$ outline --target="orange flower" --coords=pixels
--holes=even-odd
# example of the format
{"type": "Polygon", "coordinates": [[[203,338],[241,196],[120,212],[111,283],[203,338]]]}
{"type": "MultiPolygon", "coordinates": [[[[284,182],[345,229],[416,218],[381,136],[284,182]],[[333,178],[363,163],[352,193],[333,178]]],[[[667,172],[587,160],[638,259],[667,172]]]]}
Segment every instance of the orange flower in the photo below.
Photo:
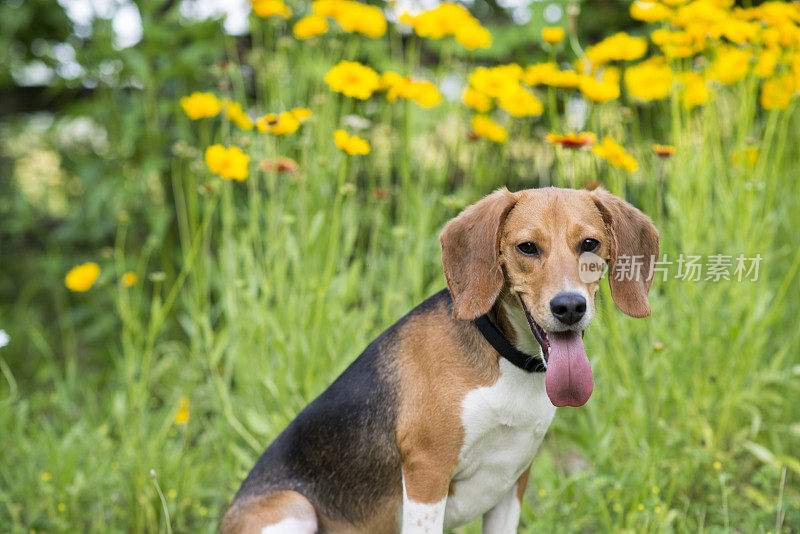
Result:
{"type": "Polygon", "coordinates": [[[676,150],[674,146],[668,145],[654,144],[652,147],[653,152],[660,158],[669,158],[674,154],[676,150]]]}
{"type": "Polygon", "coordinates": [[[573,132],[569,133],[560,135],[553,133],[548,134],[546,138],[547,142],[569,148],[578,148],[596,143],[596,134],[589,132],[583,132],[579,133],[573,132]]]}
{"type": "Polygon", "coordinates": [[[262,165],[262,169],[268,172],[274,171],[280,174],[285,172],[292,173],[296,172],[299,168],[298,163],[293,159],[286,157],[278,157],[277,159],[264,161],[262,165]]]}

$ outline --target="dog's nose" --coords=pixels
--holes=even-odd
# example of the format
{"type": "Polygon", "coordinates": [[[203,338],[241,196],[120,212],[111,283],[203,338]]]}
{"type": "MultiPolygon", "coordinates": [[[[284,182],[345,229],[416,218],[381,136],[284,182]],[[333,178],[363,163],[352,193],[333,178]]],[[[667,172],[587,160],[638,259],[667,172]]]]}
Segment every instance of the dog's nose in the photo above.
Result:
{"type": "Polygon", "coordinates": [[[556,295],[550,302],[550,308],[554,317],[565,324],[570,325],[577,323],[584,315],[586,311],[586,301],[584,297],[578,293],[572,292],[563,292],[556,295]]]}

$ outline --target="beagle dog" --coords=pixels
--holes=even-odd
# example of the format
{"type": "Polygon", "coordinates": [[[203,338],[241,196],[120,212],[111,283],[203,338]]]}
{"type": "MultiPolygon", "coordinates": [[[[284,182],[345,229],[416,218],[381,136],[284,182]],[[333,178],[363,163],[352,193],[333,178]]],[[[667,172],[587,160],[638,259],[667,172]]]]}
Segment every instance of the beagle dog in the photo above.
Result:
{"type": "Polygon", "coordinates": [[[355,533],[436,533],[468,523],[481,516],[483,533],[511,533],[517,530],[522,499],[533,459],[558,406],[580,406],[587,402],[593,388],[593,376],[582,338],[595,313],[594,298],[602,272],[588,279],[578,266],[588,253],[608,267],[612,297],[620,310],[631,317],[649,316],[648,296],[659,236],[650,219],[631,205],[604,190],[533,189],[513,193],[504,188],[490,194],[448,222],[441,233],[442,259],[448,288],[432,296],[376,338],[328,389],[302,411],[263,453],[235,496],[221,526],[222,533],[307,534],[318,532],[355,533]],[[638,258],[638,273],[621,273],[631,265],[630,258],[638,258]]]}

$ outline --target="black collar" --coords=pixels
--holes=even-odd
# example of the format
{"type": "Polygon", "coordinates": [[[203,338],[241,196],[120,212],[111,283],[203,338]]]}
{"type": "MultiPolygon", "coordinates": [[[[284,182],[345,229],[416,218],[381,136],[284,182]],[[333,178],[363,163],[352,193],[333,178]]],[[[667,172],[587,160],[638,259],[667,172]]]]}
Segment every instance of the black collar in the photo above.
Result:
{"type": "Polygon", "coordinates": [[[483,336],[493,347],[499,354],[516,366],[528,372],[544,372],[546,369],[544,363],[540,357],[536,356],[531,356],[520,351],[509,341],[485,313],[473,321],[483,336]]]}

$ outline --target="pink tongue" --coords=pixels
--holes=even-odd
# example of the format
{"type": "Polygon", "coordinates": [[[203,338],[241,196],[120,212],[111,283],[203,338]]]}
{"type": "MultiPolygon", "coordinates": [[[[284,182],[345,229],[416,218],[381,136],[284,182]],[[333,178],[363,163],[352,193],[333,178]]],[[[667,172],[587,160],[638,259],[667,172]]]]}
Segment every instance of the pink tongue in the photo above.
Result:
{"type": "Polygon", "coordinates": [[[582,406],[587,402],[593,390],[593,377],[590,363],[587,357],[581,333],[577,332],[563,332],[559,333],[547,332],[550,347],[546,373],[546,391],[553,405],[558,407],[569,406],[582,406]]]}

